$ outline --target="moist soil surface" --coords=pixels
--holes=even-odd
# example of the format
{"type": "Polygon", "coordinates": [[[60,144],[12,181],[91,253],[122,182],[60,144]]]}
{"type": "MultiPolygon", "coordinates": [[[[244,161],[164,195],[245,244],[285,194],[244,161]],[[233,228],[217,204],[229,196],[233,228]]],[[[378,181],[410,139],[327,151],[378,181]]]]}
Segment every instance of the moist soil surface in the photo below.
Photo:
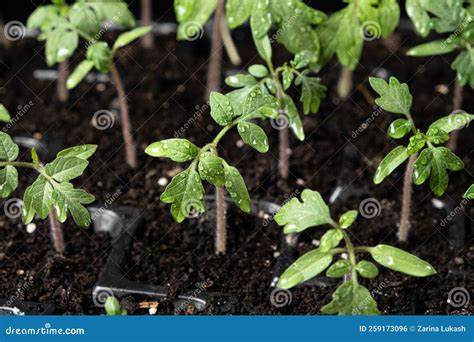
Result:
{"type": "MultiPolygon", "coordinates": [[[[134,238],[122,273],[130,279],[167,288],[171,297],[182,292],[218,292],[237,300],[237,304],[225,313],[212,304],[203,314],[318,314],[321,307],[330,300],[334,286],[304,285],[291,290],[291,302],[281,307],[272,304],[271,286],[275,264],[280,256],[281,229],[270,220],[241,213],[230,205],[228,211],[228,231],[227,254],[219,257],[214,254],[212,202],[208,213],[180,224],[173,222],[168,206],[160,203],[159,196],[164,190],[163,182],[187,165],[147,157],[142,150],[151,142],[176,136],[188,138],[199,146],[208,143],[219,129],[211,120],[204,97],[209,47],[206,41],[176,43],[173,37],[158,37],[155,50],[145,51],[138,45],[122,52],[117,60],[127,91],[139,159],[139,170],[131,171],[125,164],[119,119],[115,119],[111,128],[97,129],[91,120],[97,111],[116,108],[114,88],[109,84],[83,82],[71,94],[68,104],[58,104],[55,95],[55,82],[34,79],[33,71],[46,68],[43,46],[31,39],[19,41],[10,49],[1,48],[0,79],[2,86],[1,102],[13,113],[16,122],[7,129],[10,135],[33,136],[44,141],[60,140],[64,147],[84,143],[98,144],[99,148],[85,173],[76,183],[95,195],[99,204],[111,199],[112,205],[142,208],[144,224],[134,238]]],[[[440,224],[448,214],[432,206],[428,185],[414,188],[409,242],[401,245],[397,240],[397,227],[400,217],[403,170],[398,170],[380,185],[374,186],[371,180],[378,162],[398,143],[386,137],[386,128],[397,116],[374,109],[370,97],[375,93],[355,90],[348,99],[340,100],[334,95],[340,67],[334,61],[318,73],[328,90],[318,114],[304,117],[306,139],[303,143],[291,138],[291,166],[289,180],[280,181],[276,171],[277,161],[278,132],[266,122],[263,126],[269,136],[271,150],[263,155],[241,144],[237,132],[230,132],[221,145],[221,155],[239,169],[246,181],[252,199],[280,203],[306,188],[318,190],[327,201],[337,185],[340,172],[349,176],[343,186],[347,191],[364,189],[364,195],[356,191],[345,200],[338,200],[330,207],[334,218],[346,210],[358,208],[363,199],[372,198],[380,205],[373,219],[360,216],[350,232],[355,245],[391,244],[405,249],[430,262],[438,271],[437,275],[427,278],[415,278],[383,269],[374,281],[362,281],[372,293],[383,314],[473,314],[473,304],[458,308],[447,303],[449,291],[462,286],[470,292],[474,289],[472,231],[473,207],[466,205],[467,236],[459,249],[454,249],[449,238],[449,225],[440,224]],[[356,158],[348,160],[344,153],[351,146],[356,158]]],[[[23,300],[51,305],[58,314],[101,314],[102,310],[93,304],[91,292],[109,252],[110,237],[78,228],[71,223],[64,224],[67,249],[64,257],[55,256],[51,248],[47,222],[36,221],[36,230],[29,234],[19,218],[8,218],[2,214],[0,225],[3,232],[0,242],[0,294],[7,301],[23,300]]],[[[431,121],[449,113],[455,74],[449,67],[450,59],[444,56],[420,59],[405,57],[405,51],[420,40],[407,33],[398,33],[388,40],[367,42],[361,62],[354,75],[354,84],[370,89],[367,80],[368,75],[394,75],[408,84],[415,95],[412,113],[418,126],[424,130],[431,121]]],[[[457,205],[461,202],[461,195],[472,181],[473,162],[471,132],[461,131],[457,153],[464,161],[466,170],[451,174],[449,187],[444,197],[457,205]]],[[[240,69],[259,61],[249,36],[244,32],[237,32],[237,40],[244,62],[240,69]]],[[[315,247],[325,229],[315,227],[300,236],[297,248],[299,255],[315,247]]],[[[474,111],[474,99],[466,88],[463,108],[468,112],[474,111]]],[[[289,56],[282,48],[275,48],[275,64],[285,62],[289,56]]],[[[159,303],[157,314],[173,314],[171,304],[159,303]]],[[[133,309],[136,299],[125,298],[130,313],[142,314],[148,311],[133,309]]],[[[27,174],[23,174],[15,196],[20,198],[27,182],[27,174]]],[[[83,57],[78,53],[69,63],[76,65],[83,57]]],[[[224,68],[228,73],[236,69],[225,60],[224,68]]],[[[179,313],[196,314],[194,309],[186,307],[179,313]]],[[[292,89],[292,96],[299,98],[298,89],[292,89]]],[[[30,159],[25,149],[20,159],[30,159]]]]}

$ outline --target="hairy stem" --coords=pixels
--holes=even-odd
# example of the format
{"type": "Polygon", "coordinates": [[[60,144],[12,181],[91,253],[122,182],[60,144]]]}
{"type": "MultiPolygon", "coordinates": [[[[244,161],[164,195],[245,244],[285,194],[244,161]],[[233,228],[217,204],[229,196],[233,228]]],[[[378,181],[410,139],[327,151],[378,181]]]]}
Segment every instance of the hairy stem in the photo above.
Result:
{"type": "Polygon", "coordinates": [[[356,284],[358,284],[358,281],[356,267],[357,263],[355,253],[355,249],[347,233],[343,229],[339,228],[341,230],[346,245],[347,251],[349,255],[349,259],[351,263],[352,267],[351,268],[351,272],[350,277],[346,277],[349,278],[344,280],[348,281],[352,281],[356,284]]]}
{"type": "Polygon", "coordinates": [[[410,227],[410,222],[412,194],[412,185],[413,169],[413,165],[417,158],[417,154],[412,154],[409,158],[404,177],[403,191],[402,198],[402,209],[398,235],[399,241],[406,242],[407,240],[410,227]]]}
{"type": "Polygon", "coordinates": [[[224,194],[224,189],[220,187],[215,187],[216,205],[216,224],[215,247],[215,254],[226,254],[226,242],[227,238],[226,233],[226,208],[224,194]]]}
{"type": "Polygon", "coordinates": [[[59,73],[57,83],[57,90],[58,98],[60,102],[65,103],[68,101],[69,97],[69,93],[67,87],[67,79],[69,75],[69,65],[68,60],[63,61],[65,62],[60,63],[58,69],[59,69],[59,73]]]}
{"type": "Polygon", "coordinates": [[[223,0],[219,0],[217,6],[216,10],[214,14],[213,26],[213,30],[210,55],[210,59],[208,72],[207,79],[207,87],[206,100],[212,91],[217,91],[220,89],[220,85],[222,62],[222,32],[220,23],[224,15],[224,4],[223,0]]]}
{"type": "Polygon", "coordinates": [[[129,115],[129,109],[127,101],[127,98],[122,81],[118,71],[115,65],[111,62],[111,72],[118,95],[120,109],[122,129],[122,133],[125,145],[126,159],[127,164],[133,169],[136,169],[137,165],[137,160],[135,144],[134,142],[129,115]]]}
{"type": "Polygon", "coordinates": [[[60,224],[57,218],[57,216],[54,208],[52,208],[49,214],[50,230],[54,248],[57,254],[61,255],[64,253],[65,247],[65,246],[62,229],[60,224]]]}
{"type": "Polygon", "coordinates": [[[340,98],[345,99],[349,94],[353,87],[353,71],[347,67],[343,66],[342,66],[340,75],[337,86],[337,93],[340,98]]]}
{"type": "MultiPolygon", "coordinates": [[[[455,82],[453,98],[453,105],[452,112],[458,111],[461,110],[462,106],[463,98],[463,88],[461,84],[456,80],[455,82]]],[[[447,145],[447,146],[451,151],[455,151],[456,150],[459,133],[459,132],[460,131],[456,130],[451,133],[450,139],[447,145]]]]}
{"type": "MultiPolygon", "coordinates": [[[[152,25],[152,1],[150,0],[142,0],[141,3],[141,17],[142,25],[144,26],[148,26],[152,25]]],[[[153,33],[149,31],[142,39],[142,46],[148,49],[150,49],[154,47],[153,33]]]]}
{"type": "Polygon", "coordinates": [[[232,38],[232,37],[231,33],[227,24],[226,16],[224,14],[221,19],[221,25],[222,39],[225,49],[230,60],[233,65],[240,65],[242,61],[241,60],[240,56],[232,38]]]}
{"type": "MultiPolygon", "coordinates": [[[[282,126],[284,127],[280,127],[279,136],[279,157],[278,166],[279,174],[282,179],[287,179],[289,174],[289,133],[287,125],[282,126]]],[[[280,113],[280,120],[286,120],[285,113],[280,113]]]]}

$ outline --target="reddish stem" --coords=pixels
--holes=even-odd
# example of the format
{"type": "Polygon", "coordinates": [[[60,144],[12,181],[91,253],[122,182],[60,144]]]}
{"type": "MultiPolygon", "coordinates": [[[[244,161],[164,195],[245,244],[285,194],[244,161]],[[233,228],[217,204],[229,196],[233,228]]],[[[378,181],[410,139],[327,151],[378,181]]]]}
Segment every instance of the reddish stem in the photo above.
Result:
{"type": "Polygon", "coordinates": [[[54,207],[50,212],[49,215],[50,229],[51,235],[53,242],[54,248],[57,254],[61,255],[64,253],[65,247],[62,230],[60,223],[58,221],[54,207]]]}
{"type": "Polygon", "coordinates": [[[65,61],[59,64],[59,73],[57,83],[57,92],[58,98],[60,102],[65,103],[68,101],[69,97],[69,93],[67,87],[67,79],[69,75],[69,65],[68,60],[65,60],[65,61]]]}
{"type": "MultiPolygon", "coordinates": [[[[281,179],[287,179],[289,174],[289,133],[287,125],[280,127],[279,136],[279,155],[278,168],[281,179]]],[[[283,113],[279,115],[281,115],[283,121],[284,115],[283,113]]]]}
{"type": "MultiPolygon", "coordinates": [[[[463,98],[463,88],[461,84],[456,80],[455,82],[453,98],[453,105],[452,112],[461,110],[462,106],[463,98]]],[[[449,142],[448,142],[447,146],[451,151],[455,151],[456,150],[459,133],[459,132],[460,131],[456,130],[451,133],[451,134],[449,142]]]]}
{"type": "MultiPolygon", "coordinates": [[[[152,25],[152,1],[150,0],[143,0],[141,1],[141,5],[142,25],[144,26],[148,26],[152,25]]],[[[154,45],[153,34],[154,33],[150,32],[144,36],[142,40],[142,44],[144,48],[151,49],[154,45]]]]}
{"type": "Polygon", "coordinates": [[[412,197],[412,185],[413,169],[413,165],[417,157],[417,153],[410,156],[410,157],[405,171],[403,189],[401,218],[400,223],[398,235],[399,241],[403,242],[407,242],[410,226],[411,207],[412,197]]]}
{"type": "Polygon", "coordinates": [[[340,98],[343,99],[347,98],[347,97],[350,93],[353,87],[353,71],[347,67],[343,66],[342,66],[339,80],[337,86],[337,93],[340,98]]]}
{"type": "Polygon", "coordinates": [[[226,230],[226,208],[224,194],[224,189],[220,187],[215,187],[216,205],[216,227],[215,246],[215,250],[216,254],[226,254],[226,241],[227,237],[226,230]]]}
{"type": "Polygon", "coordinates": [[[129,111],[126,94],[123,85],[120,75],[115,65],[112,62],[111,72],[116,89],[118,94],[121,117],[122,133],[125,145],[126,159],[127,163],[132,169],[136,169],[137,165],[137,159],[135,145],[132,133],[131,125],[129,115],[129,111]]]}

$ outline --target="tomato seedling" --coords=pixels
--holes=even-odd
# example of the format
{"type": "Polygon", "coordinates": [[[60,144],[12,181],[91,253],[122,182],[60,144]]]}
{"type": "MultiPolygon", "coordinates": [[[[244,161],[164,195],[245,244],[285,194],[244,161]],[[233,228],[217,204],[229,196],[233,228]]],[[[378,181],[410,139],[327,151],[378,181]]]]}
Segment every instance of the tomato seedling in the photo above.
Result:
{"type": "Polygon", "coordinates": [[[45,53],[48,67],[59,63],[59,73],[57,90],[60,101],[65,102],[68,100],[68,92],[66,84],[68,75],[68,60],[73,54],[78,47],[80,31],[92,37],[101,36],[101,24],[106,20],[110,20],[115,23],[127,27],[133,27],[135,23],[132,13],[128,9],[127,5],[124,1],[118,0],[105,2],[99,1],[90,1],[78,0],[72,5],[67,4],[65,0],[52,0],[51,4],[38,6],[29,17],[27,22],[27,26],[29,30],[39,29],[38,40],[45,41],[45,53]]]}
{"type": "Polygon", "coordinates": [[[28,168],[36,171],[39,175],[32,184],[26,188],[23,197],[23,206],[22,219],[25,224],[31,223],[35,215],[44,220],[50,215],[52,237],[56,251],[61,254],[64,250],[64,244],[61,229],[57,221],[64,223],[70,213],[77,226],[88,227],[91,222],[89,211],[83,205],[91,203],[95,200],[94,196],[81,189],[74,188],[70,181],[82,175],[88,164],[88,159],[96,152],[97,145],[82,145],[68,148],[59,152],[53,161],[45,165],[41,163],[35,150],[31,149],[32,162],[18,161],[19,148],[7,133],[0,132],[0,198],[8,198],[18,186],[18,168],[28,168]]]}
{"type": "Polygon", "coordinates": [[[412,182],[417,185],[421,185],[430,177],[430,188],[437,197],[444,194],[449,182],[448,171],[458,171],[464,168],[462,160],[446,147],[440,145],[448,142],[450,133],[466,126],[474,119],[474,115],[464,113],[452,114],[441,118],[432,123],[425,133],[416,128],[410,111],[413,99],[407,84],[399,82],[395,77],[391,77],[388,83],[384,79],[374,78],[369,79],[370,84],[380,97],[375,100],[376,104],[386,111],[403,115],[404,118],[397,119],[390,124],[387,134],[394,139],[400,139],[410,134],[408,146],[399,145],[386,155],[378,167],[373,179],[375,184],[379,184],[399,166],[408,159],[404,180],[403,197],[401,221],[399,229],[399,238],[402,242],[407,240],[410,216],[412,182]]]}
{"type": "Polygon", "coordinates": [[[121,308],[120,303],[116,297],[114,296],[108,296],[105,303],[104,307],[106,315],[109,316],[123,316],[127,315],[127,312],[125,308],[121,308]]]}
{"type": "Polygon", "coordinates": [[[400,9],[397,0],[381,0],[369,1],[349,0],[344,8],[330,15],[329,18],[316,28],[316,32],[321,44],[321,53],[319,63],[324,66],[335,54],[342,67],[341,74],[338,82],[337,89],[339,97],[346,98],[349,94],[352,88],[352,75],[359,62],[363,49],[364,41],[372,40],[380,37],[385,38],[391,35],[399,23],[400,9]]]}
{"type": "Polygon", "coordinates": [[[300,284],[320,274],[326,269],[326,276],[337,278],[347,276],[345,281],[334,291],[331,302],[321,308],[322,313],[327,314],[352,315],[376,315],[380,314],[375,300],[367,288],[359,283],[358,276],[369,279],[375,278],[379,273],[377,266],[373,263],[364,259],[357,261],[357,254],[364,253],[370,254],[374,261],[383,266],[392,270],[417,277],[426,277],[436,274],[436,270],[428,263],[411,254],[392,246],[381,244],[372,247],[366,246],[355,247],[346,231],[355,222],[358,213],[354,209],[341,215],[338,222],[333,220],[328,207],[318,192],[306,189],[302,192],[301,199],[293,198],[280,209],[274,218],[279,225],[284,227],[284,234],[300,232],[313,227],[329,224],[333,227],[326,231],[321,238],[319,247],[305,254],[298,259],[281,275],[277,284],[277,288],[288,289],[300,284]],[[335,256],[345,253],[349,258],[341,258],[333,263],[335,256]],[[339,247],[341,240],[345,242],[345,247],[339,247]]]}

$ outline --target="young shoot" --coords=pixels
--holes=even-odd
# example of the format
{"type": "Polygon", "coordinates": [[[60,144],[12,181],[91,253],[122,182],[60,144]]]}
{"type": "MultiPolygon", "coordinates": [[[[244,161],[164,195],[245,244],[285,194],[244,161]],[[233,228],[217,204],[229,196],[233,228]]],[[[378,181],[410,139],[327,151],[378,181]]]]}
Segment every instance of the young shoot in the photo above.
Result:
{"type": "Polygon", "coordinates": [[[31,150],[31,161],[18,161],[19,148],[7,133],[0,132],[0,198],[8,198],[18,186],[18,168],[26,168],[35,170],[38,174],[36,180],[26,188],[23,197],[23,206],[22,219],[25,225],[34,219],[35,215],[44,220],[50,215],[52,236],[55,247],[58,253],[62,253],[64,249],[61,229],[57,221],[64,223],[70,213],[76,225],[84,228],[89,226],[91,222],[89,211],[83,205],[91,203],[95,200],[94,196],[81,189],[75,189],[70,180],[80,177],[88,165],[88,159],[96,152],[97,145],[82,145],[68,148],[59,152],[53,161],[44,165],[39,159],[35,149],[31,150]]]}
{"type": "Polygon", "coordinates": [[[87,2],[82,0],[77,0],[71,5],[67,4],[65,0],[52,0],[51,4],[38,6],[30,16],[27,22],[27,27],[31,30],[37,29],[41,32],[38,36],[38,40],[45,41],[45,53],[48,67],[59,63],[58,92],[58,98],[63,102],[68,101],[68,92],[66,82],[68,75],[68,60],[73,54],[78,47],[80,32],[84,33],[91,37],[96,37],[100,35],[101,25],[105,20],[109,20],[119,25],[126,27],[134,27],[135,21],[125,2],[120,0],[106,2],[96,1],[87,2]]]}
{"type": "MultiPolygon", "coordinates": [[[[254,121],[259,119],[276,118],[278,114],[279,103],[275,97],[263,93],[261,89],[256,87],[244,98],[238,98],[216,92],[211,93],[210,98],[211,116],[222,129],[212,141],[202,147],[197,146],[185,139],[168,139],[153,143],[146,148],[145,152],[149,155],[155,157],[165,157],[177,162],[190,162],[189,166],[173,178],[159,199],[163,202],[171,204],[171,214],[177,222],[181,222],[190,215],[192,211],[203,213],[206,209],[204,198],[205,191],[202,182],[205,181],[219,188],[225,188],[237,206],[243,211],[247,213],[251,211],[250,197],[243,179],[238,170],[218,155],[218,144],[228,131],[236,127],[239,134],[244,142],[259,152],[264,153],[269,150],[268,139],[264,131],[254,121]]],[[[225,226],[217,226],[216,231],[216,253],[225,253],[226,241],[225,226]]]]}
{"type": "Polygon", "coordinates": [[[284,226],[284,234],[304,231],[309,228],[328,224],[333,227],[326,231],[321,238],[319,247],[305,254],[298,259],[281,275],[277,284],[277,288],[289,289],[314,277],[326,270],[326,276],[331,277],[348,279],[343,281],[333,293],[331,302],[321,308],[322,313],[327,314],[352,315],[376,315],[380,314],[375,300],[367,288],[359,283],[358,277],[372,279],[378,276],[379,270],[373,262],[364,259],[360,260],[357,256],[364,253],[370,255],[376,263],[392,270],[417,277],[426,277],[436,274],[434,267],[415,256],[402,250],[388,245],[380,244],[372,247],[366,246],[354,246],[347,231],[357,218],[357,210],[352,210],[341,215],[338,221],[333,220],[328,207],[318,192],[306,189],[302,192],[301,199],[293,198],[279,210],[274,219],[280,226],[284,226]],[[343,253],[349,257],[334,259],[343,253]],[[345,247],[340,246],[341,241],[344,241],[345,247]]]}
{"type": "Polygon", "coordinates": [[[464,194],[463,197],[467,199],[471,199],[470,200],[474,199],[474,184],[472,184],[469,188],[464,194]]]}
{"type": "Polygon", "coordinates": [[[406,170],[403,194],[402,217],[399,229],[399,238],[402,242],[407,240],[410,216],[412,183],[420,185],[430,178],[430,188],[437,197],[443,195],[448,185],[449,180],[448,171],[458,171],[464,168],[462,160],[446,147],[439,146],[449,141],[449,133],[467,126],[470,121],[474,119],[474,115],[464,113],[452,114],[441,118],[433,122],[428,128],[426,132],[417,129],[410,113],[412,98],[407,84],[399,82],[395,77],[391,77],[388,83],[384,79],[374,78],[369,79],[371,85],[380,97],[375,100],[376,104],[386,111],[403,115],[405,117],[397,119],[390,124],[387,134],[394,139],[400,139],[409,136],[409,142],[407,146],[399,145],[386,155],[378,167],[373,179],[375,184],[379,184],[397,168],[409,158],[408,166],[406,170]]]}
{"type": "MultiPolygon", "coordinates": [[[[435,1],[425,1],[421,2],[413,0],[408,0],[406,3],[407,12],[411,19],[417,32],[423,37],[427,37],[432,29],[438,33],[450,34],[448,38],[438,39],[411,48],[407,53],[410,56],[421,57],[447,54],[456,51],[457,56],[450,66],[456,71],[457,76],[453,93],[452,108],[453,113],[462,109],[463,95],[463,87],[467,84],[474,89],[474,62],[472,58],[474,51],[471,46],[474,41],[474,6],[472,2],[443,0],[435,1]]],[[[457,141],[457,132],[454,132],[448,145],[451,150],[455,150],[457,141]]]]}
{"type": "Polygon", "coordinates": [[[104,307],[106,315],[109,316],[126,316],[127,312],[125,308],[121,308],[119,300],[114,296],[108,296],[106,300],[104,307]]]}
{"type": "Polygon", "coordinates": [[[87,40],[90,44],[86,52],[85,59],[80,63],[69,77],[67,81],[67,85],[68,89],[75,88],[90,71],[94,68],[104,74],[111,73],[115,88],[118,94],[121,118],[122,134],[125,145],[125,151],[127,164],[134,170],[137,166],[137,161],[135,143],[133,137],[131,124],[129,116],[129,109],[127,101],[127,97],[123,83],[118,70],[114,62],[114,58],[119,49],[126,46],[145,35],[151,31],[151,27],[140,27],[120,34],[111,48],[106,42],[97,40],[82,31],[80,36],[87,40]]]}
{"type": "Polygon", "coordinates": [[[352,89],[352,74],[359,62],[364,44],[364,41],[370,41],[381,37],[386,38],[391,35],[399,23],[400,9],[397,0],[377,0],[371,1],[349,0],[344,8],[334,13],[316,29],[317,35],[320,41],[321,47],[321,54],[319,63],[324,66],[335,54],[342,67],[341,73],[337,87],[337,93],[340,98],[346,98],[352,89]]]}

